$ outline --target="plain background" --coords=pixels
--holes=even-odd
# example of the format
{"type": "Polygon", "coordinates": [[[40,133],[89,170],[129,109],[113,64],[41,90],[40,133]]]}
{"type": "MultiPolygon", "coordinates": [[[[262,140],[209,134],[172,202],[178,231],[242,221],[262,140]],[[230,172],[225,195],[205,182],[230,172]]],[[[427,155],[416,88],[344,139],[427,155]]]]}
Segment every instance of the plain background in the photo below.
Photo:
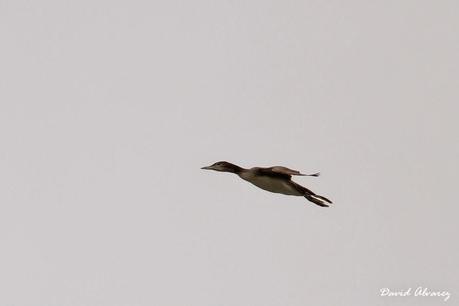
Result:
{"type": "Polygon", "coordinates": [[[0,305],[62,306],[173,305],[211,306],[216,305],[442,305],[441,298],[391,298],[378,296],[381,287],[399,290],[420,286],[451,292],[450,305],[458,303],[459,268],[457,183],[458,179],[459,18],[459,2],[455,1],[17,1],[0,1],[0,144],[0,305]],[[334,201],[336,206],[324,210],[300,197],[290,197],[262,191],[231,174],[203,171],[198,168],[223,159],[244,167],[282,165],[306,172],[322,171],[321,178],[299,178],[295,180],[334,201]]]}

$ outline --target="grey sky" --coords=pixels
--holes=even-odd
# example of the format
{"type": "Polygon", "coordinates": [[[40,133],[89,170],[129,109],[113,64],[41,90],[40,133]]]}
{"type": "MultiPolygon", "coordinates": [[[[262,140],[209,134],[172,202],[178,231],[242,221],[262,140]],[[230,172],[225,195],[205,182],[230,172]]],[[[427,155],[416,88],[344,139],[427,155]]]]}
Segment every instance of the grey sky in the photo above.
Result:
{"type": "Polygon", "coordinates": [[[450,305],[459,299],[457,195],[458,170],[459,26],[456,1],[42,1],[0,1],[0,142],[0,206],[0,305],[66,306],[169,305],[213,306],[218,305],[302,305],[441,305],[440,298],[380,298],[379,288],[403,289],[420,286],[451,291],[450,305]],[[267,193],[230,174],[203,172],[199,167],[225,159],[244,167],[281,165],[307,172],[322,171],[320,178],[296,178],[297,182],[335,201],[335,208],[322,209],[302,198],[267,193]]]}

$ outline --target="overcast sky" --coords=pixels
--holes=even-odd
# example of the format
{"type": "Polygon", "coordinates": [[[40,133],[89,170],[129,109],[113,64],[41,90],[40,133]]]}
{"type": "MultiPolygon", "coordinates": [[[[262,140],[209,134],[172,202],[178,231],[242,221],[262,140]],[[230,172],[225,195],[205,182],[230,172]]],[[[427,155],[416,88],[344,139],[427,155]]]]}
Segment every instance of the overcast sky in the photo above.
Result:
{"type": "Polygon", "coordinates": [[[457,1],[48,1],[15,1],[0,1],[0,209],[0,305],[17,306],[217,306],[443,305],[442,298],[380,297],[380,288],[403,290],[420,286],[451,293],[450,306],[459,300],[458,194],[459,150],[459,26],[457,1]],[[244,167],[282,165],[305,172],[322,171],[320,178],[298,177],[295,181],[336,202],[333,208],[320,208],[303,198],[274,194],[258,189],[232,174],[204,171],[199,168],[223,159],[244,167]]]}

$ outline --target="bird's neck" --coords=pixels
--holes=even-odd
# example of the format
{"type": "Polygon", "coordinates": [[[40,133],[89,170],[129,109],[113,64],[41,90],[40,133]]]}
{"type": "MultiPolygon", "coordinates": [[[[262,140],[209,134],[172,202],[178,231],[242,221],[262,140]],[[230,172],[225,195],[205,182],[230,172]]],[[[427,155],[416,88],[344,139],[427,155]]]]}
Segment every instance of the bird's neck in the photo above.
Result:
{"type": "Polygon", "coordinates": [[[228,172],[234,173],[239,175],[239,174],[245,170],[247,170],[243,168],[233,164],[230,164],[228,168],[229,171],[228,172]]]}

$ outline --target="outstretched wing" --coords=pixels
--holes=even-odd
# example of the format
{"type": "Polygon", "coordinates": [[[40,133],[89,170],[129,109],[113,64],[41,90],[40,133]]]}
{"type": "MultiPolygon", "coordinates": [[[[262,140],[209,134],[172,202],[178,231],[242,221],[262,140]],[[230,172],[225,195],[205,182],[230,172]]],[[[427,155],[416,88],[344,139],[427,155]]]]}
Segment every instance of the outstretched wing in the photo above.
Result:
{"type": "Polygon", "coordinates": [[[283,177],[287,178],[291,178],[292,175],[301,176],[316,176],[316,177],[320,175],[320,173],[308,174],[303,174],[296,170],[290,169],[286,167],[280,166],[273,166],[275,167],[263,168],[258,168],[259,173],[264,175],[273,176],[283,177]]]}
{"type": "Polygon", "coordinates": [[[274,172],[287,175],[293,175],[304,176],[305,174],[300,173],[300,171],[290,169],[286,167],[280,166],[276,166],[269,168],[274,172]]]}

